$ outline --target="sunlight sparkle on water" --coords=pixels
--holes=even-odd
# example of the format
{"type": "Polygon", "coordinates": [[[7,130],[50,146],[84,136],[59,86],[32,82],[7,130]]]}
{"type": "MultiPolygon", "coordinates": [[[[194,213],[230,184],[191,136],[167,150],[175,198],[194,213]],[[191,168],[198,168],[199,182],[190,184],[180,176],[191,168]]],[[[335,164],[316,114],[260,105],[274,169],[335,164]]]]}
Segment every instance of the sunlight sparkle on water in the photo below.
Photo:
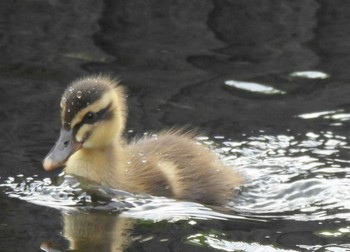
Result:
{"type": "Polygon", "coordinates": [[[265,94],[270,94],[268,95],[275,94],[285,94],[285,92],[281,90],[279,90],[267,85],[257,83],[240,81],[232,80],[228,80],[224,83],[228,86],[243,90],[253,92],[265,94]]]}
{"type": "Polygon", "coordinates": [[[305,78],[310,79],[325,79],[330,77],[329,74],[319,71],[300,71],[298,72],[294,72],[290,74],[290,76],[295,77],[305,78]]]}
{"type": "MultiPolygon", "coordinates": [[[[98,191],[108,198],[99,208],[106,209],[129,209],[123,213],[126,217],[146,219],[156,221],[165,220],[172,222],[180,220],[201,219],[213,219],[222,220],[248,218],[264,220],[277,218],[291,220],[320,220],[340,218],[345,219],[350,219],[350,176],[343,174],[350,171],[347,154],[350,147],[345,136],[338,135],[329,130],[324,132],[308,132],[302,137],[290,134],[268,135],[263,132],[249,136],[244,136],[243,141],[233,141],[218,134],[214,139],[207,137],[198,138],[197,140],[213,149],[228,166],[234,167],[245,176],[246,182],[241,188],[237,188],[237,195],[229,205],[233,213],[221,213],[200,204],[191,202],[185,202],[159,197],[143,196],[124,193],[116,195],[114,189],[97,188],[98,191]]],[[[55,186],[50,179],[26,178],[22,176],[8,178],[1,186],[6,189],[6,195],[37,204],[56,208],[79,207],[92,208],[101,202],[94,202],[88,193],[80,188],[80,184],[68,177],[64,177],[63,183],[55,186]]]]}
{"type": "Polygon", "coordinates": [[[241,195],[232,207],[239,212],[245,212],[249,215],[258,216],[265,218],[273,218],[294,219],[303,221],[312,220],[320,220],[338,218],[350,219],[350,179],[341,175],[348,170],[347,163],[336,162],[337,159],[346,160],[346,157],[338,158],[342,150],[348,148],[347,137],[337,135],[330,131],[324,132],[309,132],[299,141],[294,136],[282,135],[276,136],[260,135],[248,137],[242,145],[235,143],[230,145],[229,141],[223,141],[225,146],[232,146],[230,151],[221,152],[222,156],[226,153],[235,153],[236,158],[224,158],[225,162],[231,166],[239,167],[240,171],[245,174],[248,179],[247,183],[244,187],[241,195]],[[332,209],[343,209],[343,212],[332,211],[332,209]]]}
{"type": "Polygon", "coordinates": [[[330,110],[332,111],[327,111],[315,112],[302,114],[297,116],[298,117],[305,119],[309,119],[322,118],[323,116],[327,116],[335,114],[344,111],[342,110],[330,110]]]}
{"type": "Polygon", "coordinates": [[[297,117],[304,119],[318,119],[330,120],[334,122],[330,125],[337,126],[341,126],[342,124],[342,122],[349,121],[350,119],[350,113],[344,113],[344,110],[339,110],[324,111],[308,113],[298,115],[297,117]]]}
{"type": "Polygon", "coordinates": [[[275,248],[270,246],[262,245],[258,243],[253,243],[234,241],[230,241],[228,240],[213,234],[195,234],[187,237],[187,241],[199,245],[203,247],[208,247],[213,249],[217,249],[223,251],[237,251],[252,252],[256,251],[277,252],[296,252],[296,250],[287,250],[275,248]]]}

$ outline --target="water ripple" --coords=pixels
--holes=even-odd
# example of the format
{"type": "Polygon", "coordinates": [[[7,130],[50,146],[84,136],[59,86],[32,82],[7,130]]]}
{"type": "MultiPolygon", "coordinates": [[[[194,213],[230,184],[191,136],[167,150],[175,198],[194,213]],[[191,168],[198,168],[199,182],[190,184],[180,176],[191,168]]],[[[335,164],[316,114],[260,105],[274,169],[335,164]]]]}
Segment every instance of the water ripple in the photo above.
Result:
{"type": "Polygon", "coordinates": [[[222,136],[211,139],[207,137],[197,139],[212,148],[223,160],[227,165],[235,167],[245,175],[247,183],[237,190],[237,197],[227,205],[232,212],[214,210],[201,204],[145,195],[136,195],[114,189],[93,185],[88,186],[72,177],[62,175],[55,181],[33,177],[24,178],[20,175],[14,178],[9,178],[0,185],[8,196],[41,205],[62,209],[72,209],[76,208],[93,209],[122,212],[129,217],[146,219],[175,221],[181,219],[191,218],[204,219],[229,219],[250,218],[262,220],[277,219],[307,221],[311,220],[350,219],[350,172],[348,150],[350,148],[347,137],[334,134],[332,131],[324,132],[309,132],[304,135],[295,135],[289,134],[273,136],[262,133],[248,136],[242,141],[233,141],[222,136]]]}
{"type": "Polygon", "coordinates": [[[258,216],[262,218],[276,218],[296,220],[321,220],[341,218],[350,219],[350,180],[348,175],[350,171],[346,155],[341,152],[349,147],[346,137],[337,135],[328,131],[318,133],[310,132],[303,136],[298,137],[290,135],[269,136],[265,135],[252,136],[242,143],[224,141],[222,145],[232,148],[222,150],[218,149],[218,153],[224,156],[225,162],[229,165],[237,167],[246,175],[248,182],[242,189],[237,201],[230,206],[237,211],[248,216],[258,216]],[[226,153],[234,153],[235,157],[230,157],[226,153]]]}
{"type": "Polygon", "coordinates": [[[7,178],[5,182],[0,185],[4,190],[5,194],[12,198],[16,198],[22,200],[35,204],[67,211],[91,211],[120,212],[125,217],[137,219],[151,220],[157,222],[164,220],[171,222],[182,220],[194,219],[201,220],[214,219],[218,220],[239,219],[249,220],[250,218],[242,216],[232,213],[228,214],[223,212],[216,211],[199,203],[181,201],[162,197],[158,197],[147,195],[129,193],[124,191],[89,183],[83,180],[79,180],[63,173],[54,181],[48,178],[41,180],[30,177],[25,178],[21,175],[14,177],[7,178]]]}

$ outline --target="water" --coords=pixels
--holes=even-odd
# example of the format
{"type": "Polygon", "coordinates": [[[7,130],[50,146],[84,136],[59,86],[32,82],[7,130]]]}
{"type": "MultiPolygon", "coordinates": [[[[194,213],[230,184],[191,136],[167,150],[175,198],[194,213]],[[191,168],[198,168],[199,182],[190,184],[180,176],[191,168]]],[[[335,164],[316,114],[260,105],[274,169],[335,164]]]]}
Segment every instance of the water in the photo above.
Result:
{"type": "Polygon", "coordinates": [[[152,2],[132,1],[39,1],[3,1],[0,10],[0,117],[0,206],[0,251],[116,251],[124,249],[128,251],[350,251],[349,190],[349,127],[350,117],[349,92],[350,30],[348,1],[303,0],[287,1],[251,1],[243,0],[152,2]],[[77,78],[101,72],[119,77],[127,87],[129,111],[127,130],[130,137],[175,126],[191,125],[204,133],[199,141],[209,146],[230,166],[235,166],[246,178],[246,183],[236,190],[236,197],[226,206],[210,206],[147,195],[136,195],[114,189],[87,184],[72,177],[43,171],[41,162],[58,135],[60,97],[67,84],[77,78]]]}
{"type": "Polygon", "coordinates": [[[256,135],[244,136],[242,141],[233,141],[222,136],[202,137],[198,140],[213,149],[227,165],[237,168],[247,179],[246,184],[237,190],[237,196],[225,207],[206,206],[192,202],[184,202],[165,198],[146,195],[134,195],[126,192],[94,185],[85,186],[73,177],[62,174],[55,179],[19,176],[7,178],[1,186],[7,196],[36,204],[61,210],[63,218],[63,235],[70,241],[71,245],[76,243],[80,246],[92,246],[96,249],[117,246],[133,247],[140,243],[150,244],[156,241],[166,244],[170,243],[171,239],[165,230],[174,228],[173,225],[180,225],[185,235],[180,235],[187,246],[228,251],[296,251],[300,249],[312,251],[316,250],[333,251],[331,247],[341,249],[350,248],[347,244],[332,244],[332,240],[337,240],[342,237],[347,237],[350,232],[350,178],[347,158],[349,146],[348,137],[329,132],[308,132],[304,135],[293,135],[290,131],[282,135],[267,135],[262,132],[256,135]],[[302,233],[303,227],[308,227],[311,223],[317,227],[312,227],[312,238],[328,241],[326,244],[310,246],[308,241],[285,245],[275,238],[289,235],[285,225],[291,225],[302,233]],[[105,241],[106,237],[102,235],[91,242],[91,226],[97,225],[111,233],[111,237],[119,235],[120,229],[127,229],[127,234],[115,240],[105,241]],[[263,227],[264,231],[256,230],[261,238],[251,243],[251,235],[246,234],[238,228],[224,228],[232,225],[251,227],[263,227]],[[145,224],[147,229],[166,229],[148,237],[135,235],[145,224]],[[240,239],[229,239],[231,232],[243,235],[240,239]],[[81,243],[77,242],[82,232],[86,235],[81,243]]]}

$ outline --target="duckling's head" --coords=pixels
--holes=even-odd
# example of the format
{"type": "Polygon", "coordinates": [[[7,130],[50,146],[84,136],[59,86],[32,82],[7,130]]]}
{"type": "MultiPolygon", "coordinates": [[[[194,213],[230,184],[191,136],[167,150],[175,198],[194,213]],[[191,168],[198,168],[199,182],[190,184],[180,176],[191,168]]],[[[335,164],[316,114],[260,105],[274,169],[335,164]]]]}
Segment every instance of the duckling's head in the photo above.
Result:
{"type": "Polygon", "coordinates": [[[59,138],[44,160],[43,165],[46,170],[51,170],[63,166],[70,156],[80,149],[85,148],[103,148],[109,146],[120,137],[124,129],[126,118],[126,111],[124,90],[117,81],[105,76],[94,76],[81,79],[74,82],[68,86],[63,95],[60,103],[61,109],[61,123],[62,125],[59,138]]]}

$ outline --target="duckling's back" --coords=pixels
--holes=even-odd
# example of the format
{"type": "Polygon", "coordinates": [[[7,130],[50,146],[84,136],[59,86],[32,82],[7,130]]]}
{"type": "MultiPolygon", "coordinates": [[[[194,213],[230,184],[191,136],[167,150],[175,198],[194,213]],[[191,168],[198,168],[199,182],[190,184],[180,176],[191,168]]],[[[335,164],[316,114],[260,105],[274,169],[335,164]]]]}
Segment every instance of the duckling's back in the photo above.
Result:
{"type": "Polygon", "coordinates": [[[242,184],[243,178],[230,167],[225,166],[208,148],[193,140],[193,134],[176,131],[167,131],[159,134],[142,138],[133,142],[126,148],[129,156],[129,165],[124,178],[131,187],[129,189],[136,191],[141,191],[155,195],[170,196],[181,199],[187,199],[209,204],[222,204],[233,199],[233,189],[242,184]]]}

